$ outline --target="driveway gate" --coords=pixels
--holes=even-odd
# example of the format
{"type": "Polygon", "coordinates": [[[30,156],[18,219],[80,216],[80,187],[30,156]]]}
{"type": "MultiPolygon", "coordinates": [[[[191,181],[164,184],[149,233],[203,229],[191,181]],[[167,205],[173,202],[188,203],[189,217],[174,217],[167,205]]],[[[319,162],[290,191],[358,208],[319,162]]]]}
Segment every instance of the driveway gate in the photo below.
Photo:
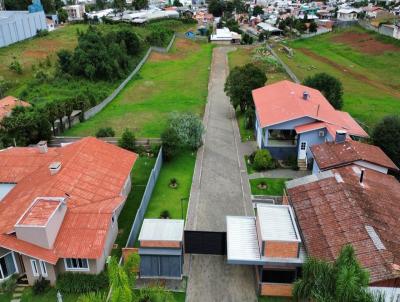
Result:
{"type": "Polygon", "coordinates": [[[192,231],[184,230],[184,239],[185,253],[202,254],[226,255],[226,232],[220,232],[198,231],[192,231]]]}

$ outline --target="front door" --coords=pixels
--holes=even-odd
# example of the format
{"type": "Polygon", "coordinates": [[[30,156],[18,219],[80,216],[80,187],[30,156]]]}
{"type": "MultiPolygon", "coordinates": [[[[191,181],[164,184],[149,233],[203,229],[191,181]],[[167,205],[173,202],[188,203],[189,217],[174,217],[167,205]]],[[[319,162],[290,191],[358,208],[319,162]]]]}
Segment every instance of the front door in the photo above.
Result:
{"type": "Polygon", "coordinates": [[[298,157],[298,159],[305,159],[306,157],[307,142],[305,141],[301,141],[300,143],[300,147],[298,157]]]}

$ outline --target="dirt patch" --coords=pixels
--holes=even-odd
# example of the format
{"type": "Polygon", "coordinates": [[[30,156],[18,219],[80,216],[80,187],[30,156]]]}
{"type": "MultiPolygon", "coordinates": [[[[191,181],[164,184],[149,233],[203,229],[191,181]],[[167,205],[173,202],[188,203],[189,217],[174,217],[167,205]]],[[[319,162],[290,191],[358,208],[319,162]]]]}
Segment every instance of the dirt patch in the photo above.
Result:
{"type": "Polygon", "coordinates": [[[45,58],[49,55],[51,55],[59,50],[63,48],[67,48],[65,43],[63,43],[58,40],[38,40],[38,42],[34,47],[27,50],[22,53],[21,57],[26,58],[35,58],[41,59],[45,58]]]}
{"type": "Polygon", "coordinates": [[[176,60],[184,58],[190,53],[196,51],[200,48],[199,44],[192,41],[185,39],[181,39],[177,38],[175,42],[175,47],[177,51],[170,53],[166,54],[154,52],[151,53],[149,60],[153,61],[157,61],[176,60]]]}
{"type": "Polygon", "coordinates": [[[361,53],[365,53],[374,55],[378,55],[389,51],[393,52],[400,51],[400,47],[396,46],[392,44],[384,43],[376,39],[368,33],[344,32],[332,38],[332,42],[347,44],[354,48],[361,53]]]}
{"type": "Polygon", "coordinates": [[[41,59],[46,58],[49,53],[48,51],[34,51],[28,50],[30,51],[26,51],[23,53],[23,57],[28,58],[36,58],[41,59]]]}
{"type": "Polygon", "coordinates": [[[310,49],[300,48],[299,51],[312,58],[316,60],[324,63],[331,66],[340,72],[344,74],[350,75],[360,81],[366,84],[386,92],[396,97],[400,98],[400,92],[396,90],[391,88],[384,84],[370,79],[364,75],[349,69],[344,66],[333,61],[325,57],[319,55],[309,50],[310,49]]]}

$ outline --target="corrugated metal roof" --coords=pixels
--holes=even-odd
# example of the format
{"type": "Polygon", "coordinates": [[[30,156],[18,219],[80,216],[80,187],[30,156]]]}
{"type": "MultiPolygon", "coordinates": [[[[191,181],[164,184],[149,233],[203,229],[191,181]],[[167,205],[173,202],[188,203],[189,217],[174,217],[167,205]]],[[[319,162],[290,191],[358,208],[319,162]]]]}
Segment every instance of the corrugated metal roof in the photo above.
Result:
{"type": "Polygon", "coordinates": [[[291,207],[286,205],[279,205],[257,204],[257,213],[259,221],[260,229],[261,236],[263,241],[267,240],[278,241],[295,241],[300,242],[300,238],[298,230],[295,222],[293,213],[291,207]]]}
{"type": "Polygon", "coordinates": [[[253,261],[261,259],[256,228],[256,222],[255,217],[227,216],[227,255],[228,261],[236,260],[237,261],[253,261]]]}
{"type": "Polygon", "coordinates": [[[143,240],[158,241],[182,241],[183,238],[184,220],[168,219],[144,219],[142,227],[139,236],[139,241],[143,240]]]}

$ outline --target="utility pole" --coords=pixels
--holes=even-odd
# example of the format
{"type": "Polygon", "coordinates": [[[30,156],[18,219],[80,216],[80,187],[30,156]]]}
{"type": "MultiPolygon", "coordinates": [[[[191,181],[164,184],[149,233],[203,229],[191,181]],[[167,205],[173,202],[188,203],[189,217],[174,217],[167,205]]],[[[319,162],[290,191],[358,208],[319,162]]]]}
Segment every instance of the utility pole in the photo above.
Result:
{"type": "Polygon", "coordinates": [[[0,0],[0,11],[5,10],[4,0],[0,0]]]}

